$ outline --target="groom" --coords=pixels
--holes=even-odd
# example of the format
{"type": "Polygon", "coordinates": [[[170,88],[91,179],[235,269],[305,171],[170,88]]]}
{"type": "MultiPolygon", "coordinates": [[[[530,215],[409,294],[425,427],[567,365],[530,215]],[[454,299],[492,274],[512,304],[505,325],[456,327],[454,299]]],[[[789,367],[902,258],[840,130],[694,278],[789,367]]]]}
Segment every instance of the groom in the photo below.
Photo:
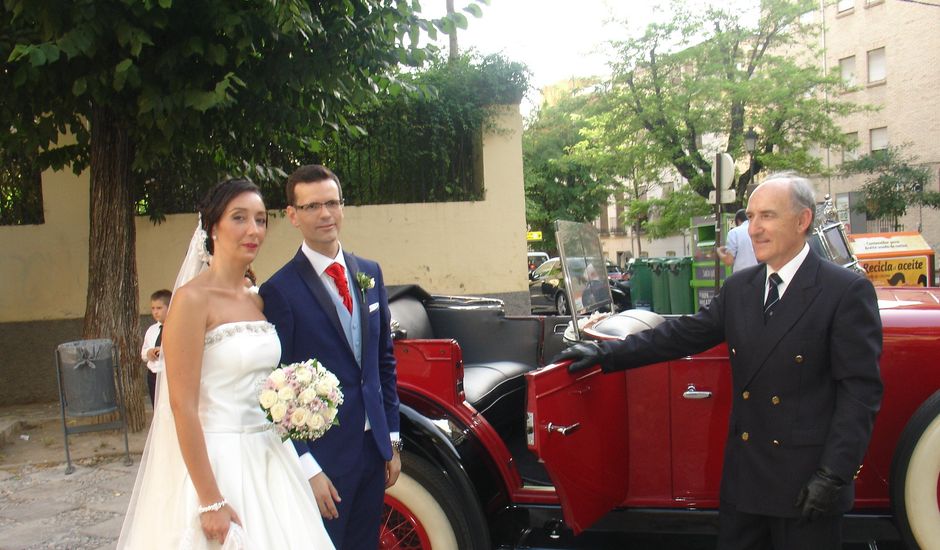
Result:
{"type": "Polygon", "coordinates": [[[336,175],[326,167],[310,164],[297,169],[287,180],[287,216],[304,237],[296,256],[260,287],[266,317],[275,326],[282,346],[281,362],[286,364],[316,358],[339,378],[345,399],[338,412],[339,423],[318,440],[294,442],[329,533],[337,549],[377,548],[385,488],[395,483],[401,470],[396,366],[390,334],[390,317],[382,274],[378,264],[344,251],[338,239],[344,217],[341,185],[336,175]]]}

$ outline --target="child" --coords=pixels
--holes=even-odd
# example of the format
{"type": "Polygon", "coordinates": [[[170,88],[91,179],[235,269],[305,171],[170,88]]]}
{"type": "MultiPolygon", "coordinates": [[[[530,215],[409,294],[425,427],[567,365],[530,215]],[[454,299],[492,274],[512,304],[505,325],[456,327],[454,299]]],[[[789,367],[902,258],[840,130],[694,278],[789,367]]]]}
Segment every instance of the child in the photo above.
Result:
{"type": "Polygon", "coordinates": [[[163,323],[166,317],[169,304],[172,294],[170,290],[162,289],[151,294],[151,313],[156,323],[150,326],[145,334],[141,353],[142,359],[147,362],[148,374],[147,381],[150,398],[153,405],[155,398],[156,375],[159,369],[159,360],[161,349],[163,323]]]}

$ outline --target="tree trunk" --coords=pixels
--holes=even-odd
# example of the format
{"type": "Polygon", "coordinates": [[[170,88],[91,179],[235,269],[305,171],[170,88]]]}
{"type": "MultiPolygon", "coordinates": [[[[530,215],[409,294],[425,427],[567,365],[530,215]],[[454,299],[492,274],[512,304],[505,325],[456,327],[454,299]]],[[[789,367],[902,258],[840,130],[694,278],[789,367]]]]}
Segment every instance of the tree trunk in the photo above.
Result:
{"type": "MultiPolygon", "coordinates": [[[[455,26],[454,32],[449,35],[449,51],[448,60],[453,61],[459,57],[458,51],[457,30],[455,26]]],[[[454,8],[454,0],[446,0],[446,11],[447,15],[452,15],[455,13],[454,8]]]]}
{"type": "Polygon", "coordinates": [[[89,262],[87,299],[83,333],[83,338],[110,338],[118,352],[120,382],[124,389],[124,402],[129,430],[137,432],[145,427],[144,396],[144,370],[140,365],[139,351],[141,344],[138,304],[138,280],[136,266],[136,234],[131,185],[131,166],[134,149],[125,127],[110,109],[96,104],[92,109],[91,126],[91,170],[89,232],[89,262]]]}

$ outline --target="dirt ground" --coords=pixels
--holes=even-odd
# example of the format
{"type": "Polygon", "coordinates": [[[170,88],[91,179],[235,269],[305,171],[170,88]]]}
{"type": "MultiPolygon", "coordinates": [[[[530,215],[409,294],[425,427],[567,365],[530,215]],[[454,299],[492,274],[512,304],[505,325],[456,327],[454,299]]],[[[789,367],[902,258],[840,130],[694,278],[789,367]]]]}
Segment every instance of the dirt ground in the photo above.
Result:
{"type": "MultiPolygon", "coordinates": [[[[59,465],[65,463],[65,444],[61,417],[58,403],[15,407],[0,408],[0,420],[15,421],[15,428],[7,434],[6,441],[0,444],[0,468],[9,469],[28,465],[41,467],[59,465]]],[[[68,439],[70,456],[73,462],[80,464],[99,461],[103,458],[123,455],[125,451],[123,430],[112,430],[75,434],[71,434],[68,439]]],[[[136,433],[128,433],[128,444],[131,455],[141,455],[147,434],[146,429],[136,433]]],[[[84,419],[66,418],[70,426],[88,422],[84,419]]]]}

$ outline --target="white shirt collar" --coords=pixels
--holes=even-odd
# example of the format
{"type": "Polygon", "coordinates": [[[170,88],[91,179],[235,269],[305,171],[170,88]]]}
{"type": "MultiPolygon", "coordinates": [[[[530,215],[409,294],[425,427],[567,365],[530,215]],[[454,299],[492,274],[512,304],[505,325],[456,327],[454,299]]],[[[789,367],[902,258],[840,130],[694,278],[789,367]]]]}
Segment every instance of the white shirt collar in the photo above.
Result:
{"type": "MultiPolygon", "coordinates": [[[[782,298],[787,288],[809,253],[810,248],[808,244],[804,242],[804,246],[798,254],[781,268],[780,270],[776,271],[782,279],[782,283],[778,285],[778,294],[782,298]]],[[[768,265],[766,270],[765,279],[765,297],[768,289],[768,282],[770,275],[775,272],[768,265]]]]}
{"type": "Polygon", "coordinates": [[[333,263],[339,263],[348,272],[341,244],[340,244],[338,252],[335,258],[330,258],[314,250],[304,241],[301,247],[302,251],[315,270],[318,276],[322,276],[326,269],[333,263]]]}

